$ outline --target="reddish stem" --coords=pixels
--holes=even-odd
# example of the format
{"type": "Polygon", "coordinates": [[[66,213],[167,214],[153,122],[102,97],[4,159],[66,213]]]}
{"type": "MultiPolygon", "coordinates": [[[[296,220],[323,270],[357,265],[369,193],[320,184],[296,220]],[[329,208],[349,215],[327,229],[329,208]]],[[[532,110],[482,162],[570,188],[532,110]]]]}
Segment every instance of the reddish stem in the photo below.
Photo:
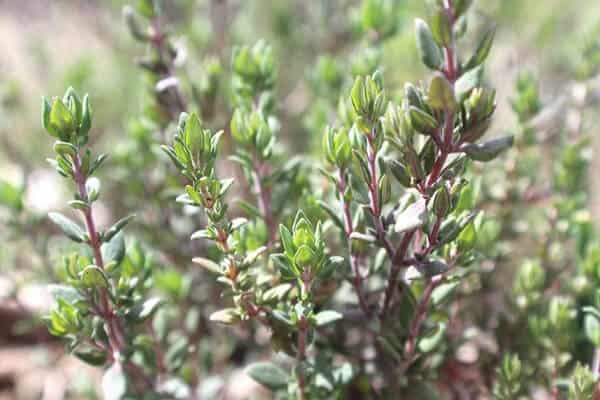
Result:
{"type": "MultiPolygon", "coordinates": [[[[431,171],[425,182],[421,185],[420,190],[423,194],[427,203],[430,201],[429,192],[441,176],[449,154],[453,151],[454,146],[453,141],[453,136],[454,124],[456,115],[454,110],[446,110],[444,120],[444,124],[436,141],[439,147],[439,151],[431,171]]],[[[416,231],[407,232],[395,253],[392,262],[392,268],[385,293],[384,303],[382,311],[380,315],[384,319],[390,304],[397,284],[398,276],[403,265],[410,244],[416,231]]],[[[445,73],[447,78],[453,87],[458,75],[458,68],[456,64],[455,45],[453,40],[448,46],[444,47],[445,63],[445,73]]],[[[446,0],[446,8],[449,18],[450,24],[453,25],[455,21],[452,0],[446,0]]],[[[414,335],[417,335],[421,324],[427,310],[425,303],[424,308],[423,315],[417,315],[413,324],[415,328],[414,335]]],[[[437,220],[431,238],[437,240],[441,220],[437,220]]],[[[415,346],[409,342],[416,340],[410,334],[407,344],[409,349],[415,346]]],[[[428,297],[422,299],[428,301],[428,297]]]]}
{"type": "Polygon", "coordinates": [[[416,348],[416,343],[420,330],[422,324],[426,318],[430,300],[434,289],[443,281],[444,277],[443,275],[436,275],[430,279],[418,304],[415,316],[410,325],[408,338],[405,345],[405,361],[402,370],[404,371],[412,364],[413,358],[416,348]]]}
{"type": "MultiPolygon", "coordinates": [[[[402,368],[403,372],[411,365],[416,348],[416,342],[422,325],[426,318],[429,304],[432,292],[444,279],[444,275],[437,275],[430,279],[421,298],[417,307],[417,311],[412,321],[409,330],[409,334],[405,346],[405,362],[402,368]]],[[[445,163],[449,154],[453,148],[453,133],[455,118],[455,110],[446,110],[443,129],[440,135],[443,141],[442,145],[439,149],[439,155],[435,162],[431,172],[427,180],[425,187],[427,191],[434,185],[441,175],[445,163]]],[[[458,69],[456,63],[455,48],[454,39],[450,44],[444,48],[445,59],[446,63],[445,70],[447,78],[453,87],[458,75],[458,69]]],[[[447,0],[447,5],[446,9],[452,26],[454,23],[454,17],[452,0],[447,0]]],[[[436,222],[431,236],[436,242],[441,221],[439,218],[436,222]]],[[[432,243],[429,244],[428,251],[432,250],[432,243]]]]}
{"type": "MultiPolygon", "coordinates": [[[[304,378],[304,370],[298,368],[302,362],[306,359],[309,322],[303,314],[298,321],[297,346],[296,362],[297,364],[298,394],[299,400],[305,400],[306,396],[306,382],[304,378]]],[[[309,269],[302,273],[303,289],[306,291],[307,295],[310,294],[312,283],[312,275],[309,269]]]]}
{"type": "Polygon", "coordinates": [[[376,161],[377,159],[377,153],[374,148],[373,144],[376,134],[374,128],[367,137],[367,158],[370,177],[370,182],[368,182],[369,196],[371,212],[373,217],[373,221],[377,234],[377,238],[383,245],[390,258],[395,254],[392,246],[386,235],[385,229],[381,217],[382,205],[380,204],[378,182],[378,177],[376,161]]]}
{"type": "Polygon", "coordinates": [[[346,236],[348,248],[350,264],[354,274],[352,282],[358,297],[359,305],[365,315],[370,316],[370,311],[363,292],[363,278],[360,271],[356,254],[354,252],[352,246],[352,241],[350,237],[354,230],[350,206],[350,203],[346,201],[344,194],[347,187],[347,180],[345,172],[341,168],[338,171],[338,183],[337,187],[341,200],[342,204],[346,236]]]}
{"type": "Polygon", "coordinates": [[[258,205],[262,214],[267,227],[268,237],[268,246],[270,247],[275,239],[276,234],[275,231],[275,223],[273,219],[271,207],[271,192],[263,185],[264,165],[255,159],[253,165],[254,184],[258,202],[258,205]]]}
{"type": "Polygon", "coordinates": [[[597,347],[594,352],[594,355],[592,367],[592,372],[598,381],[599,378],[600,380],[600,348],[597,347]]]}
{"type": "MultiPolygon", "coordinates": [[[[163,64],[166,69],[166,73],[161,74],[161,79],[167,79],[171,77],[175,77],[174,64],[171,60],[171,57],[168,53],[168,51],[166,39],[167,37],[163,31],[161,24],[160,18],[155,18],[152,22],[152,27],[154,31],[151,42],[158,53],[163,64]]],[[[186,111],[187,107],[187,103],[182,93],[178,82],[172,89],[176,102],[177,110],[168,110],[172,115],[175,120],[179,117],[179,113],[186,111]]]]}
{"type": "Polygon", "coordinates": [[[392,268],[387,286],[385,292],[384,301],[380,317],[385,318],[388,310],[398,282],[398,278],[401,268],[405,265],[404,260],[410,244],[414,236],[416,231],[414,230],[405,233],[401,242],[392,259],[392,268]]]}
{"type": "MultiPolygon", "coordinates": [[[[299,364],[306,359],[307,336],[307,327],[304,325],[307,325],[305,317],[302,317],[299,323],[299,328],[297,342],[297,363],[299,364]]],[[[297,373],[298,385],[298,394],[299,400],[305,400],[306,384],[302,371],[297,373]]]]}
{"type": "MultiPolygon", "coordinates": [[[[106,321],[110,349],[113,357],[122,352],[125,338],[122,329],[110,304],[107,289],[99,288],[100,300],[100,311],[104,320],[106,321]]],[[[101,241],[98,233],[96,229],[92,211],[92,204],[88,205],[90,206],[81,211],[84,217],[89,238],[88,244],[93,252],[96,265],[100,268],[104,270],[104,262],[101,251],[101,241]]],[[[81,201],[88,202],[88,193],[85,185],[87,178],[82,172],[80,157],[78,153],[73,159],[73,174],[78,190],[81,201]]]]}
{"type": "Polygon", "coordinates": [[[437,217],[433,227],[430,234],[428,236],[429,245],[428,246],[422,254],[424,256],[430,253],[438,243],[439,232],[441,225],[442,219],[439,217],[437,217]]]}
{"type": "MultiPolygon", "coordinates": [[[[378,178],[376,164],[377,153],[373,147],[373,143],[375,139],[375,134],[374,130],[367,136],[367,149],[366,147],[368,165],[371,179],[368,185],[371,211],[374,218],[379,219],[381,211],[380,208],[378,190],[378,178]]],[[[380,220],[378,224],[375,220],[376,229],[381,222],[380,220]]]]}

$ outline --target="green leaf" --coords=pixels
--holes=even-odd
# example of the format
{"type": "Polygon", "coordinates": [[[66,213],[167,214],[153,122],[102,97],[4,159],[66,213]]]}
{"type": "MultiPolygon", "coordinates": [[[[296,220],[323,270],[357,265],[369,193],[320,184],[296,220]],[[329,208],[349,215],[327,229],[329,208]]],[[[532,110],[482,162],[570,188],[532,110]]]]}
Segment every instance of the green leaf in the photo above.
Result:
{"type": "Polygon", "coordinates": [[[62,98],[63,103],[67,106],[74,120],[74,124],[78,124],[81,117],[81,102],[73,87],[69,86],[65,92],[62,98]]]}
{"type": "Polygon", "coordinates": [[[439,244],[443,245],[455,240],[465,227],[477,216],[477,212],[471,212],[463,215],[458,219],[447,219],[442,225],[439,235],[439,244]]]}
{"type": "Polygon", "coordinates": [[[215,262],[209,259],[201,257],[196,257],[192,259],[192,262],[199,265],[210,272],[216,274],[220,274],[221,272],[221,267],[215,262]]]}
{"type": "Polygon", "coordinates": [[[344,318],[342,314],[336,311],[332,310],[325,310],[318,313],[314,316],[315,322],[317,326],[322,326],[341,319],[344,318]]]}
{"type": "Polygon", "coordinates": [[[102,380],[102,388],[104,400],[122,400],[126,394],[127,390],[127,378],[119,362],[115,362],[104,374],[102,380]]]}
{"type": "Polygon", "coordinates": [[[433,38],[432,33],[426,22],[421,19],[416,19],[415,23],[417,46],[422,63],[433,70],[440,70],[443,64],[443,59],[441,50],[433,38]]]}
{"type": "Polygon", "coordinates": [[[49,117],[49,122],[48,126],[50,127],[49,131],[53,136],[58,137],[64,140],[69,138],[70,133],[72,133],[74,129],[74,121],[73,116],[69,110],[59,98],[56,98],[53,103],[49,117]]]}
{"type": "Polygon", "coordinates": [[[345,231],[345,227],[343,222],[341,218],[339,216],[339,212],[337,212],[327,203],[321,200],[318,200],[317,203],[328,215],[337,227],[338,227],[343,231],[345,231]]]}
{"type": "Polygon", "coordinates": [[[453,87],[443,74],[439,73],[435,73],[435,74],[431,81],[428,96],[429,104],[435,109],[451,112],[455,111],[457,106],[453,87]]]}
{"type": "Polygon", "coordinates": [[[51,136],[55,137],[59,137],[59,134],[55,127],[50,125],[50,115],[52,108],[50,104],[45,97],[42,97],[42,126],[51,136]]]}
{"type": "Polygon", "coordinates": [[[422,110],[415,107],[411,106],[408,112],[411,124],[414,129],[420,133],[428,135],[434,134],[436,130],[439,126],[438,121],[432,116],[426,112],[422,110]]]}
{"type": "Polygon", "coordinates": [[[407,168],[407,172],[418,182],[422,181],[425,177],[425,172],[421,161],[418,155],[412,145],[408,145],[403,148],[402,157],[403,163],[407,168]]]}
{"type": "Polygon", "coordinates": [[[513,145],[514,137],[512,136],[507,136],[505,137],[497,138],[481,144],[470,144],[460,149],[465,152],[470,159],[477,161],[485,162],[493,160],[495,158],[513,145]]]}
{"type": "Polygon", "coordinates": [[[421,263],[418,266],[419,271],[425,276],[431,277],[446,272],[449,268],[448,264],[443,261],[439,260],[432,260],[421,263]]]}
{"type": "Polygon", "coordinates": [[[431,297],[433,305],[437,306],[443,304],[450,296],[456,289],[461,283],[457,280],[448,282],[441,284],[433,290],[431,297]]]}
{"type": "Polygon", "coordinates": [[[85,211],[89,209],[89,204],[83,201],[79,200],[70,200],[69,202],[68,200],[68,205],[73,209],[85,211]]]}
{"type": "Polygon", "coordinates": [[[71,143],[60,141],[56,141],[53,146],[53,149],[57,154],[65,156],[69,156],[73,157],[76,156],[77,152],[77,148],[73,145],[71,143]]]}
{"type": "Polygon", "coordinates": [[[371,177],[367,161],[363,153],[357,149],[353,149],[353,154],[354,158],[352,159],[356,160],[361,173],[362,173],[363,179],[367,182],[371,180],[371,177]]]}
{"type": "Polygon", "coordinates": [[[459,251],[467,251],[472,249],[476,242],[477,238],[477,232],[475,226],[476,225],[472,222],[466,226],[458,236],[457,241],[458,239],[458,245],[459,251]]]}
{"type": "Polygon", "coordinates": [[[316,259],[316,255],[310,247],[306,245],[301,245],[296,252],[294,257],[294,261],[296,265],[304,267],[313,263],[316,259]]]}
{"type": "Polygon", "coordinates": [[[276,309],[272,311],[271,315],[275,321],[279,322],[284,325],[290,326],[290,327],[294,326],[294,323],[288,313],[285,312],[281,310],[276,309]]]}
{"type": "Polygon", "coordinates": [[[266,246],[262,246],[252,251],[247,253],[246,257],[243,259],[242,264],[245,265],[250,265],[254,263],[258,258],[268,250],[266,246]]]}
{"type": "Polygon", "coordinates": [[[127,224],[137,215],[133,214],[122,218],[116,222],[109,228],[105,231],[102,237],[104,242],[109,241],[127,225],[127,224]]]}
{"type": "Polygon", "coordinates": [[[586,314],[590,315],[596,318],[600,323],[600,310],[592,306],[584,306],[582,309],[582,311],[586,314]]]}
{"type": "Polygon", "coordinates": [[[71,304],[76,304],[76,303],[84,300],[84,298],[75,288],[65,285],[51,284],[47,286],[50,294],[55,300],[62,299],[71,304]]]}
{"type": "Polygon", "coordinates": [[[185,124],[184,135],[183,135],[186,147],[188,148],[193,157],[197,157],[205,151],[204,144],[202,138],[203,134],[202,126],[199,118],[195,112],[192,112],[186,120],[185,124]]]}
{"type": "Polygon", "coordinates": [[[264,292],[262,298],[264,302],[268,302],[276,300],[281,301],[289,291],[292,287],[292,285],[288,283],[283,283],[271,288],[264,292]]]}
{"type": "Polygon", "coordinates": [[[100,193],[101,183],[99,179],[95,177],[92,177],[87,179],[85,186],[87,192],[88,200],[89,202],[93,202],[98,199],[100,193]]]}
{"type": "Polygon", "coordinates": [[[91,164],[89,170],[88,175],[92,175],[103,163],[108,157],[108,155],[106,154],[99,154],[94,160],[91,164]]]}
{"type": "Polygon", "coordinates": [[[252,379],[270,389],[274,391],[287,387],[288,382],[290,379],[289,375],[282,369],[269,362],[260,362],[249,365],[246,369],[246,372],[252,379]]]}
{"type": "Polygon", "coordinates": [[[423,198],[419,198],[418,200],[409,206],[404,210],[396,215],[395,218],[396,221],[394,229],[398,233],[404,232],[415,229],[423,225],[425,221],[427,208],[426,207],[426,203],[423,198]]]}
{"type": "Polygon", "coordinates": [[[451,44],[452,38],[452,27],[449,20],[447,12],[441,7],[437,7],[432,17],[431,22],[431,29],[432,35],[435,41],[441,46],[447,46],[451,44]]]}
{"type": "Polygon", "coordinates": [[[197,231],[196,231],[190,236],[190,240],[207,239],[211,239],[213,238],[213,234],[207,229],[202,229],[197,231]]]}
{"type": "Polygon", "coordinates": [[[11,208],[16,211],[21,211],[23,207],[22,194],[22,190],[4,180],[0,179],[0,204],[11,208]]]}
{"type": "Polygon", "coordinates": [[[374,236],[369,234],[366,234],[362,233],[355,231],[350,234],[350,239],[364,242],[369,243],[375,243],[378,239],[374,236]]]}
{"type": "Polygon", "coordinates": [[[87,135],[91,128],[92,120],[92,111],[91,106],[89,102],[89,97],[86,93],[83,98],[82,111],[82,116],[79,131],[80,135],[87,135]]]}
{"type": "Polygon", "coordinates": [[[154,0],[138,0],[136,9],[140,14],[149,19],[151,19],[157,16],[157,12],[156,5],[154,0]]]}
{"type": "Polygon", "coordinates": [[[420,351],[424,353],[428,353],[434,350],[441,342],[444,336],[446,329],[447,325],[444,323],[439,323],[435,329],[429,334],[421,338],[418,343],[418,347],[420,351]]]}
{"type": "Polygon", "coordinates": [[[132,308],[128,315],[129,318],[138,323],[145,321],[153,315],[163,303],[162,299],[155,297],[144,301],[143,303],[139,304],[132,308]]]}
{"type": "Polygon", "coordinates": [[[442,185],[434,194],[432,201],[434,213],[439,217],[442,218],[450,211],[450,207],[451,199],[448,191],[445,185],[442,185]]]}
{"type": "Polygon", "coordinates": [[[125,253],[125,241],[122,232],[118,232],[110,241],[104,243],[101,247],[101,253],[105,264],[112,262],[119,264],[123,260],[125,253]]]}
{"type": "Polygon", "coordinates": [[[485,61],[489,54],[492,46],[496,30],[494,26],[484,34],[475,52],[464,67],[465,70],[469,70],[479,66],[485,61]]]}
{"type": "Polygon", "coordinates": [[[53,223],[58,226],[67,237],[76,242],[80,243],[85,241],[86,237],[84,232],[75,222],[59,213],[52,212],[47,215],[53,223]]]}
{"type": "Polygon", "coordinates": [[[221,188],[219,192],[219,195],[223,197],[232,186],[235,182],[235,179],[231,178],[229,179],[224,179],[220,180],[221,188]]]}
{"type": "Polygon", "coordinates": [[[350,99],[354,109],[357,114],[360,114],[360,112],[365,105],[363,104],[366,99],[364,77],[359,76],[355,79],[350,95],[350,99]]]}
{"type": "Polygon", "coordinates": [[[457,18],[463,15],[469,8],[472,4],[474,0],[455,0],[454,3],[454,9],[456,18],[457,18]]]}
{"type": "Polygon", "coordinates": [[[244,225],[248,223],[248,221],[247,219],[242,217],[240,217],[233,219],[231,222],[231,230],[235,231],[236,230],[237,230],[244,225]]]}
{"type": "Polygon", "coordinates": [[[94,366],[100,366],[104,365],[107,359],[107,352],[103,350],[89,346],[84,347],[79,347],[72,353],[77,357],[88,364],[94,366]]]}
{"type": "Polygon", "coordinates": [[[600,321],[594,316],[587,314],[584,318],[584,328],[586,336],[590,341],[596,347],[600,346],[600,321]]]}
{"type": "Polygon", "coordinates": [[[173,148],[169,146],[165,145],[161,145],[160,147],[163,151],[171,160],[176,167],[180,170],[184,170],[186,167],[184,163],[178,158],[178,156],[173,148]]]}
{"type": "Polygon", "coordinates": [[[292,258],[295,253],[295,247],[293,243],[293,238],[290,231],[284,225],[280,225],[279,232],[280,230],[280,237],[283,247],[285,253],[287,257],[292,258]]]}
{"type": "Polygon", "coordinates": [[[240,317],[238,311],[234,308],[226,308],[215,312],[210,315],[209,319],[212,321],[228,325],[230,325],[240,321],[240,317]]]}
{"type": "Polygon", "coordinates": [[[88,265],[80,274],[80,278],[82,282],[86,287],[93,288],[97,288],[101,287],[104,288],[108,288],[109,286],[108,280],[105,275],[103,270],[101,270],[98,266],[92,265],[88,265]]]}
{"type": "Polygon", "coordinates": [[[456,81],[454,86],[456,98],[457,98],[459,102],[463,102],[464,100],[474,88],[479,87],[481,84],[483,76],[483,68],[484,67],[480,66],[465,73],[456,81]]]}

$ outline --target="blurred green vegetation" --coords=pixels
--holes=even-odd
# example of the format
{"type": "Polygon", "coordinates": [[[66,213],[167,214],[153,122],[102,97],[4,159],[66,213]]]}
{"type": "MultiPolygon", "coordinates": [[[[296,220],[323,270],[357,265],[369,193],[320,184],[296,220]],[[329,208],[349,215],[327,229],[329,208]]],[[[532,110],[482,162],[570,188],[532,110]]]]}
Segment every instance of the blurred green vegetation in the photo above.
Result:
{"type": "MultiPolygon", "coordinates": [[[[55,93],[70,85],[80,92],[87,91],[93,94],[92,103],[101,105],[95,110],[103,140],[110,141],[123,137],[127,124],[140,110],[145,87],[138,68],[133,61],[139,52],[122,22],[121,9],[125,0],[84,2],[68,1],[44,3],[24,0],[24,6],[9,5],[2,10],[3,34],[0,42],[10,56],[0,64],[4,73],[0,84],[2,103],[0,126],[1,141],[10,143],[9,151],[0,151],[3,166],[16,156],[12,150],[21,152],[28,163],[41,167],[38,146],[26,146],[28,142],[42,138],[38,115],[39,99],[42,93],[55,93]]],[[[494,86],[509,87],[516,72],[527,67],[539,73],[543,95],[552,96],[566,77],[589,75],[589,67],[580,65],[582,51],[597,39],[600,28],[600,4],[584,0],[549,0],[544,2],[513,0],[481,0],[475,3],[482,17],[478,25],[493,18],[499,27],[490,70],[502,72],[491,74],[494,86]]],[[[350,0],[315,1],[309,4],[299,1],[274,1],[267,4],[257,0],[252,1],[231,1],[234,12],[224,27],[228,49],[234,44],[253,43],[261,37],[273,44],[277,59],[281,61],[278,87],[280,99],[292,96],[307,79],[324,42],[334,41],[335,31],[343,28],[342,14],[357,15],[358,2],[350,0]]],[[[403,82],[418,79],[425,71],[417,61],[412,26],[412,16],[426,14],[425,3],[420,0],[400,0],[399,5],[400,31],[385,43],[383,61],[387,85],[401,89],[403,82]]],[[[177,36],[184,38],[189,60],[198,60],[208,53],[216,53],[210,46],[216,33],[210,22],[210,0],[185,1],[168,2],[169,21],[177,36]]],[[[288,140],[302,142],[302,138],[321,134],[307,131],[301,121],[304,103],[281,132],[288,140]]],[[[185,72],[193,78],[201,66],[192,61],[185,72]]],[[[506,109],[506,99],[500,96],[500,109],[506,109]]],[[[332,42],[332,53],[339,51],[332,42]]]]}

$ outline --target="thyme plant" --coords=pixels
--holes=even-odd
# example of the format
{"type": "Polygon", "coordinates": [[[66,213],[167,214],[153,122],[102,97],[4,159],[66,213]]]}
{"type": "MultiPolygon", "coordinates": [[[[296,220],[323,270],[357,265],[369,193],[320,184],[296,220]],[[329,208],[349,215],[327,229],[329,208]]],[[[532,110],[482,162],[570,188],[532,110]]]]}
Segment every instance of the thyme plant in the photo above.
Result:
{"type": "MultiPolygon", "coordinates": [[[[72,244],[62,246],[51,291],[56,301],[46,319],[50,334],[63,338],[71,354],[104,370],[102,384],[104,399],[183,399],[228,398],[212,379],[232,375],[238,366],[274,399],[364,399],[527,398],[540,388],[555,399],[592,399],[600,370],[600,336],[599,255],[589,213],[585,212],[586,145],[582,123],[570,132],[555,134],[562,147],[559,160],[551,164],[548,187],[531,172],[541,160],[540,135],[534,122],[544,108],[535,79],[523,73],[511,102],[519,122],[515,135],[487,136],[496,112],[496,91],[488,83],[484,69],[495,37],[495,28],[469,29],[475,16],[471,0],[428,0],[429,16],[414,22],[418,60],[429,72],[421,81],[396,87],[387,83],[381,63],[386,41],[399,32],[401,13],[397,3],[386,0],[363,0],[341,32],[352,33],[320,55],[307,78],[312,104],[307,105],[302,122],[312,133],[298,153],[282,139],[290,115],[278,86],[281,71],[276,49],[265,40],[233,47],[228,68],[222,55],[203,61],[198,83],[181,68],[185,54],[173,36],[159,0],[144,0],[124,9],[124,19],[133,38],[147,47],[139,62],[150,89],[140,116],[131,123],[129,148],[115,157],[122,174],[107,174],[105,189],[123,192],[115,214],[130,206],[140,217],[124,216],[106,227],[98,225],[97,208],[103,191],[98,175],[113,159],[92,151],[92,109],[87,95],[81,98],[70,87],[63,96],[42,101],[42,126],[55,141],[50,163],[75,191],[67,213],[50,212],[49,218],[72,244]],[[474,374],[465,361],[475,351],[481,373],[474,374]],[[523,216],[544,228],[523,231],[519,224],[523,216]],[[501,269],[514,284],[507,290],[495,278],[501,269]],[[499,292],[503,308],[488,307],[488,296],[499,292]],[[520,239],[531,241],[531,253],[516,254],[520,239]],[[320,142],[319,159],[306,154],[320,142]],[[575,277],[567,286],[559,284],[567,273],[575,277]],[[531,204],[543,204],[548,208],[531,209],[531,204]],[[502,154],[503,163],[490,163],[502,154]]],[[[0,181],[1,201],[20,211],[23,205],[10,194],[16,190],[0,181]]]]}
{"type": "Polygon", "coordinates": [[[152,315],[160,304],[160,299],[148,297],[147,292],[151,265],[145,262],[143,252],[126,256],[126,246],[122,230],[134,216],[123,217],[104,230],[100,230],[95,221],[93,206],[101,194],[101,182],[94,175],[107,159],[107,154],[93,155],[87,145],[92,124],[92,111],[87,94],[81,99],[70,87],[62,98],[56,97],[49,101],[44,99],[42,103],[42,124],[49,135],[57,139],[53,147],[56,158],[48,160],[60,175],[72,182],[75,192],[72,200],[68,203],[69,207],[81,216],[84,226],[61,213],[53,212],[48,216],[69,240],[82,245],[79,251],[65,254],[60,266],[60,273],[65,284],[50,287],[57,302],[47,319],[50,333],[65,338],[72,353],[91,365],[110,365],[102,380],[106,398],[121,398],[126,394],[129,385],[125,378],[125,373],[138,377],[129,390],[133,393],[145,394],[147,390],[152,392],[155,385],[154,379],[144,371],[142,362],[133,360],[136,350],[140,351],[152,343],[139,344],[139,326],[152,315]]]}

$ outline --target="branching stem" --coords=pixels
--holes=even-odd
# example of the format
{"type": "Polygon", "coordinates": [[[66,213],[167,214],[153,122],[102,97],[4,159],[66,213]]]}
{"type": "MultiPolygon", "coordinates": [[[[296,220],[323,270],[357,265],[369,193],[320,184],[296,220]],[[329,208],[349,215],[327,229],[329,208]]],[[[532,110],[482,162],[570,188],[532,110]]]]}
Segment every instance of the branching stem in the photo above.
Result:
{"type": "MultiPolygon", "coordinates": [[[[100,288],[99,293],[101,303],[99,307],[106,324],[110,347],[113,357],[117,358],[118,354],[122,353],[125,345],[125,336],[123,332],[121,324],[111,306],[107,290],[108,289],[100,288]]],[[[81,211],[84,217],[89,238],[88,244],[94,255],[96,265],[102,270],[105,266],[101,251],[101,240],[95,225],[92,210],[92,204],[88,204],[90,206],[81,211]]],[[[80,155],[78,153],[73,159],[73,176],[78,188],[79,196],[83,201],[88,202],[88,193],[85,185],[87,178],[82,172],[80,155]]]]}
{"type": "Polygon", "coordinates": [[[350,203],[345,199],[344,194],[348,185],[346,172],[342,169],[338,169],[338,183],[337,188],[342,204],[345,229],[350,265],[354,275],[352,282],[356,292],[360,308],[366,316],[370,316],[371,312],[365,298],[363,290],[363,279],[358,262],[357,256],[354,251],[352,245],[352,241],[350,237],[354,230],[353,222],[351,212],[350,203]]]}

